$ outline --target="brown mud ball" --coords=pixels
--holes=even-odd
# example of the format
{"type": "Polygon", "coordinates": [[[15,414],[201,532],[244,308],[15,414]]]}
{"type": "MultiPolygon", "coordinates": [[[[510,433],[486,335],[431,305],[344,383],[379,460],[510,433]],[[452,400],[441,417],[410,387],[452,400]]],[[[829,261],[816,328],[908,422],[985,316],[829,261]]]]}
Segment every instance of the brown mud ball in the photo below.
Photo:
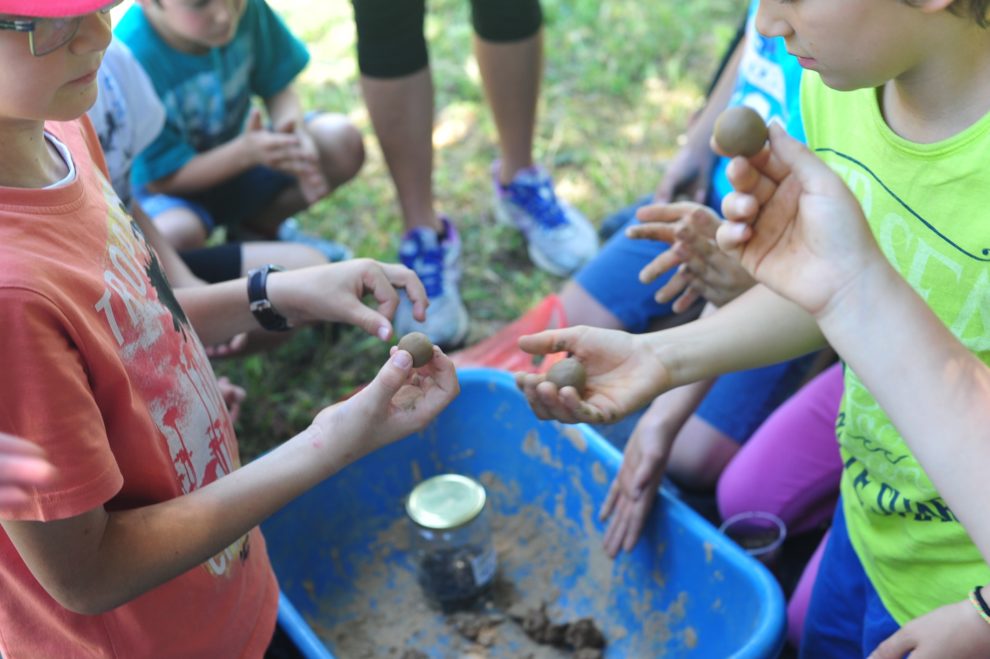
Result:
{"type": "Polygon", "coordinates": [[[741,155],[747,157],[751,157],[759,153],[768,138],[768,132],[766,124],[757,112],[746,106],[735,106],[722,112],[716,121],[714,129],[714,137],[717,144],[725,154],[731,157],[741,155]]]}
{"type": "Polygon", "coordinates": [[[547,379],[552,382],[559,388],[567,386],[573,386],[577,391],[579,395],[583,394],[586,384],[587,377],[585,368],[579,360],[573,357],[568,357],[554,364],[547,373],[547,379]]]}
{"type": "Polygon", "coordinates": [[[430,362],[433,358],[433,345],[429,338],[424,334],[420,332],[412,332],[402,337],[398,343],[398,349],[407,351],[411,354],[413,361],[413,367],[418,368],[423,366],[430,362]]]}

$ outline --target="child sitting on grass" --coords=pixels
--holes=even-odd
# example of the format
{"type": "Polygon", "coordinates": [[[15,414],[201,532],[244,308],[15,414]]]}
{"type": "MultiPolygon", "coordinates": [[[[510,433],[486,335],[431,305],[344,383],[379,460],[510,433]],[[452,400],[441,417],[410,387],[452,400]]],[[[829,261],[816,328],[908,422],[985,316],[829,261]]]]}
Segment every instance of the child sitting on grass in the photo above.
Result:
{"type": "Polygon", "coordinates": [[[342,114],[305,113],[293,83],[310,59],[307,50],[263,0],[142,0],[125,14],[116,32],[148,74],[166,109],[166,126],[153,143],[136,158],[133,177],[139,202],[172,245],[180,250],[199,248],[217,225],[227,226],[228,236],[302,241],[320,249],[331,262],[346,259],[350,252],[338,244],[301,235],[293,215],[312,205],[355,176],[365,160],[361,133],[342,114]],[[267,119],[251,108],[252,98],[263,100],[267,119]]]}

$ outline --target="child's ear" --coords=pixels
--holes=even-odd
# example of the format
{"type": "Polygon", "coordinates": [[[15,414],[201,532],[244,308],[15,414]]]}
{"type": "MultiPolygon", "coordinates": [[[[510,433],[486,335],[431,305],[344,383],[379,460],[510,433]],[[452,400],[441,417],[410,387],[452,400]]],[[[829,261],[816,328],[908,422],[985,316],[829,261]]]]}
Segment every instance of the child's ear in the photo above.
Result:
{"type": "Polygon", "coordinates": [[[948,9],[956,0],[913,0],[911,4],[920,9],[925,13],[934,13],[948,9]]]}

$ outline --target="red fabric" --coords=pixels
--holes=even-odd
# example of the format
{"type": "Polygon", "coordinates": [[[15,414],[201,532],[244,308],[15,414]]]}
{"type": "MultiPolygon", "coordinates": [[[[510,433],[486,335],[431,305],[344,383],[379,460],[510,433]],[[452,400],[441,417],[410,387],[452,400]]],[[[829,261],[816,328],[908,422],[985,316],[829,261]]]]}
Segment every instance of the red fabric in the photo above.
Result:
{"type": "Polygon", "coordinates": [[[36,17],[63,17],[78,16],[95,12],[109,5],[111,0],[45,0],[41,2],[37,0],[0,0],[0,14],[7,14],[15,16],[36,17]]]}
{"type": "Polygon", "coordinates": [[[489,367],[514,372],[544,373],[555,363],[566,356],[566,352],[547,355],[540,360],[518,348],[518,339],[522,336],[553,328],[567,328],[567,320],[562,303],[556,295],[550,294],[528,312],[493,335],[478,343],[452,354],[451,358],[457,367],[489,367]]]}
{"type": "MultiPolygon", "coordinates": [[[[101,505],[110,510],[133,508],[171,499],[211,482],[239,466],[236,438],[204,350],[175,301],[156,258],[117,199],[106,176],[97,137],[86,120],[47,126],[73,153],[78,176],[71,184],[51,190],[0,189],[0,359],[7,377],[0,378],[0,429],[42,444],[58,471],[54,483],[35,492],[29,504],[0,509],[0,519],[51,520],[74,516],[101,505]]],[[[4,657],[219,657],[262,656],[274,628],[279,592],[257,528],[216,557],[127,604],[99,616],[83,616],[69,612],[56,603],[31,575],[5,533],[0,532],[0,650],[4,657]]]]}

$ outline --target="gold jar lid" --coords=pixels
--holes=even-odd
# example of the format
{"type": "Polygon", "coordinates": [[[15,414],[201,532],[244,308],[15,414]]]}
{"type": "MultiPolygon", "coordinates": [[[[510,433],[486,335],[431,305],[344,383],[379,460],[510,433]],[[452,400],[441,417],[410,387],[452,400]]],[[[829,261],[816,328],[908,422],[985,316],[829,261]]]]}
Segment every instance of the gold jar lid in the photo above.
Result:
{"type": "Polygon", "coordinates": [[[428,479],[417,485],[409,495],[406,505],[407,514],[417,524],[423,527],[436,530],[449,530],[468,523],[480,514],[486,504],[486,491],[480,483],[470,478],[456,474],[442,474],[428,479]]]}

